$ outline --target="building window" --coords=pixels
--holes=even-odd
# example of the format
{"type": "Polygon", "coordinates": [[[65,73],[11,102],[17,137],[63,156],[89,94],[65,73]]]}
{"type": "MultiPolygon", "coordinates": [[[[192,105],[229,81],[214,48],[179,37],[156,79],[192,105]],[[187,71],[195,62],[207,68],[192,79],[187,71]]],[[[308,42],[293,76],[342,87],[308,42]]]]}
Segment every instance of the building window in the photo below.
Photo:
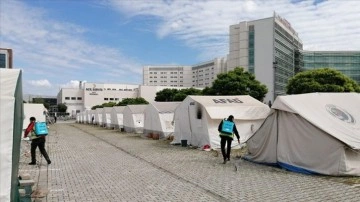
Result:
{"type": "Polygon", "coordinates": [[[116,101],[120,99],[119,98],[115,98],[116,101]]]}
{"type": "Polygon", "coordinates": [[[76,97],[71,97],[71,100],[76,100],[76,97]]]}
{"type": "Polygon", "coordinates": [[[114,98],[110,98],[110,100],[114,100],[114,98]]]}
{"type": "Polygon", "coordinates": [[[104,98],[104,100],[108,100],[108,98],[104,98]]]}
{"type": "Polygon", "coordinates": [[[70,97],[65,97],[65,100],[70,100],[70,97]]]}
{"type": "Polygon", "coordinates": [[[77,97],[77,100],[82,100],[82,97],[77,97]]]}

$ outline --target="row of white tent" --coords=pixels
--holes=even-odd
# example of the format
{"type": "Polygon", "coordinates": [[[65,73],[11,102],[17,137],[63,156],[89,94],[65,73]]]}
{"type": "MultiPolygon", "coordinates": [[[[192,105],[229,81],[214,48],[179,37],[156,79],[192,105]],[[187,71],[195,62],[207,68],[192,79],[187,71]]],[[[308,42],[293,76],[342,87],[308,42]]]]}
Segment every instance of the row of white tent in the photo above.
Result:
{"type": "MultiPolygon", "coordinates": [[[[309,93],[309,94],[278,96],[271,109],[266,105],[249,96],[188,96],[182,103],[157,102],[146,105],[131,105],[124,107],[118,107],[90,110],[79,114],[77,122],[86,123],[91,123],[93,115],[95,124],[113,128],[119,128],[129,132],[140,133],[146,135],[150,133],[158,133],[161,139],[170,135],[174,136],[173,144],[180,144],[182,140],[187,140],[188,144],[200,147],[208,145],[213,149],[220,149],[220,139],[218,135],[218,124],[230,115],[235,116],[235,122],[241,138],[241,144],[246,142],[249,153],[245,158],[254,162],[268,164],[275,164],[293,171],[305,173],[314,173],[330,175],[351,175],[360,176],[360,95],[356,93],[309,93]]],[[[234,140],[234,148],[238,148],[238,144],[234,140]]]]}
{"type": "MultiPolygon", "coordinates": [[[[145,105],[135,105],[121,106],[98,108],[94,110],[87,110],[77,115],[77,122],[82,123],[93,124],[109,128],[119,129],[128,132],[132,132],[142,134],[147,137],[150,134],[158,134],[160,138],[174,137],[173,144],[180,144],[182,140],[186,140],[188,144],[199,147],[207,145],[214,149],[220,148],[220,140],[218,131],[218,126],[221,121],[231,115],[234,115],[237,127],[242,129],[239,131],[241,138],[241,142],[245,142],[260,126],[270,112],[269,106],[247,95],[240,96],[189,96],[182,102],[155,102],[145,105]]],[[[234,147],[239,146],[234,143],[234,147]]]]}

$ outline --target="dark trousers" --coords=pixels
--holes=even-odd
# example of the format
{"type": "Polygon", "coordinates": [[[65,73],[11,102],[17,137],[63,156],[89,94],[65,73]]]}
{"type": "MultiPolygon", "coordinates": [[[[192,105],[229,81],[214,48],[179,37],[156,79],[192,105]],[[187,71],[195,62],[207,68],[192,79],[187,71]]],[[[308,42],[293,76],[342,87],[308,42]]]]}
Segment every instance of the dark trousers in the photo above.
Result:
{"type": "Polygon", "coordinates": [[[39,137],[41,138],[32,139],[31,146],[31,162],[36,162],[36,148],[39,147],[39,149],[42,155],[43,155],[47,162],[51,161],[50,160],[48,155],[45,149],[45,138],[39,137]]]}
{"type": "Polygon", "coordinates": [[[221,150],[224,160],[229,159],[230,159],[231,148],[231,144],[233,139],[229,137],[223,136],[221,136],[221,143],[220,141],[221,146],[221,150]],[[225,148],[227,142],[227,150],[225,153],[225,148]]]}

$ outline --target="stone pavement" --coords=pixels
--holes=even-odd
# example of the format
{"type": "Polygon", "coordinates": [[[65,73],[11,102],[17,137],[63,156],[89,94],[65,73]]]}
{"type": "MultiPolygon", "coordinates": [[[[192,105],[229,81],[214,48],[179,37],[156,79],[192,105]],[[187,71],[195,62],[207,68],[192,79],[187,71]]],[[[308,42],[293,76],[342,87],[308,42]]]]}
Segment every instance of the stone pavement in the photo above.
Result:
{"type": "Polygon", "coordinates": [[[30,146],[26,141],[22,141],[22,154],[20,159],[19,170],[20,175],[28,174],[37,182],[34,186],[33,200],[41,202],[48,201],[54,202],[63,201],[102,201],[195,201],[352,201],[360,201],[360,187],[340,182],[333,177],[310,176],[290,172],[276,168],[253,163],[232,157],[231,162],[222,165],[222,157],[213,151],[209,152],[178,146],[170,145],[168,141],[147,139],[135,134],[122,133],[113,130],[82,124],[59,122],[50,126],[50,134],[47,138],[46,147],[53,164],[48,166],[44,158],[37,157],[38,165],[34,166],[27,165],[30,161],[30,146]]]}

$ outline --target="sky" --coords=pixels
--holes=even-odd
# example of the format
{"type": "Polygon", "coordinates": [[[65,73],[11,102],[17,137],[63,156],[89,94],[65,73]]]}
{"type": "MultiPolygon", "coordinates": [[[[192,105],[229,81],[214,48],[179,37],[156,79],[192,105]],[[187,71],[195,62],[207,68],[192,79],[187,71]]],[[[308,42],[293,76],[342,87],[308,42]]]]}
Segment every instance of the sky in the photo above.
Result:
{"type": "Polygon", "coordinates": [[[0,48],[12,48],[14,68],[22,70],[23,94],[56,96],[61,88],[77,88],[79,81],[102,83],[142,84],[143,79],[142,75],[143,65],[193,65],[227,55],[229,51],[229,26],[240,22],[272,17],[274,11],[289,22],[299,35],[304,45],[304,50],[322,50],[326,51],[337,50],[360,50],[360,13],[359,0],[0,0],[0,48]]]}

